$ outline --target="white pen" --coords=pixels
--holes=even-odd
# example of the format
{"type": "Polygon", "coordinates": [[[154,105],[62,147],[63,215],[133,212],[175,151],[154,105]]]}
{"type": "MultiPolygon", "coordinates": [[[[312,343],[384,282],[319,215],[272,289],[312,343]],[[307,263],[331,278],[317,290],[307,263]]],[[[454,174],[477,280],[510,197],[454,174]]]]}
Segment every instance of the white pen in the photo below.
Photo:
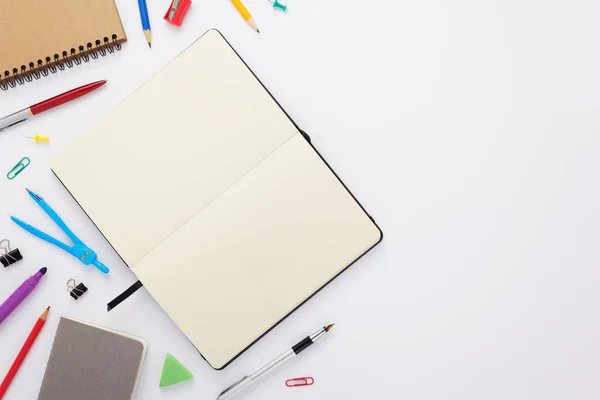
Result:
{"type": "Polygon", "coordinates": [[[297,344],[262,367],[251,375],[246,375],[239,380],[229,386],[222,391],[217,398],[217,400],[227,400],[232,398],[240,393],[249,387],[261,378],[265,376],[270,372],[275,369],[307,348],[333,328],[334,324],[330,324],[304,339],[297,344]]]}

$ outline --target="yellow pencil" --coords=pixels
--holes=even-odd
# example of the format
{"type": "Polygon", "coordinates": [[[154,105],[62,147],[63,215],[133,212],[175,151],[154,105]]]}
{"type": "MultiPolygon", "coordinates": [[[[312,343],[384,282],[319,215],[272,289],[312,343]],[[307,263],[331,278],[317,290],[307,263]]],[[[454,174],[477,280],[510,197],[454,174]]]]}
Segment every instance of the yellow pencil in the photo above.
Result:
{"type": "Polygon", "coordinates": [[[250,13],[246,8],[241,1],[242,0],[231,0],[233,4],[244,19],[251,27],[259,33],[260,32],[250,13]]]}

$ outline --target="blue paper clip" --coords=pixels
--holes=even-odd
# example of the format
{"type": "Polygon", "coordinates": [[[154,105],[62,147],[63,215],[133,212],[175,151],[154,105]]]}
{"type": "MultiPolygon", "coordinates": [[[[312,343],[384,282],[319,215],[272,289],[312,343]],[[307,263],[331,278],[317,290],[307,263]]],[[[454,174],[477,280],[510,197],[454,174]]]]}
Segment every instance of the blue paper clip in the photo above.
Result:
{"type": "Polygon", "coordinates": [[[109,269],[97,260],[97,254],[83,243],[68,227],[51,207],[47,204],[43,198],[30,190],[26,189],[30,196],[50,217],[73,242],[74,246],[69,246],[64,243],[28,224],[18,218],[11,216],[11,220],[28,232],[39,238],[60,248],[75,257],[85,265],[93,265],[102,272],[106,274],[109,273],[109,269]]]}
{"type": "Polygon", "coordinates": [[[30,159],[27,157],[23,157],[6,175],[9,180],[11,180],[15,178],[30,164],[30,159]]]}

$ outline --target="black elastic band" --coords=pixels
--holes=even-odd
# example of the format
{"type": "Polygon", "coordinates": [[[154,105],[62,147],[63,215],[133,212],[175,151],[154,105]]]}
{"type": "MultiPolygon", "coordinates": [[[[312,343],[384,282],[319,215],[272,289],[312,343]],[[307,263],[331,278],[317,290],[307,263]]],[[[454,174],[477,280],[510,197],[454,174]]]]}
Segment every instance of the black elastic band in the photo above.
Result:
{"type": "Polygon", "coordinates": [[[107,304],[107,311],[111,311],[113,309],[143,286],[143,284],[139,280],[136,282],[114,299],[107,304]]]}

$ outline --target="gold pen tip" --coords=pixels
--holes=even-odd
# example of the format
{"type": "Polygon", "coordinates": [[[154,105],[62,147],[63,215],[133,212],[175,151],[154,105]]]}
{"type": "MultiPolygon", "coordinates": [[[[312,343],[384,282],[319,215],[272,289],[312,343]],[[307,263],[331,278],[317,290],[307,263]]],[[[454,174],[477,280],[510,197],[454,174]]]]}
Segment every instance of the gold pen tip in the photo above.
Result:
{"type": "Polygon", "coordinates": [[[325,328],[326,331],[328,331],[332,329],[335,325],[336,324],[330,324],[329,326],[328,324],[325,328]]]}

